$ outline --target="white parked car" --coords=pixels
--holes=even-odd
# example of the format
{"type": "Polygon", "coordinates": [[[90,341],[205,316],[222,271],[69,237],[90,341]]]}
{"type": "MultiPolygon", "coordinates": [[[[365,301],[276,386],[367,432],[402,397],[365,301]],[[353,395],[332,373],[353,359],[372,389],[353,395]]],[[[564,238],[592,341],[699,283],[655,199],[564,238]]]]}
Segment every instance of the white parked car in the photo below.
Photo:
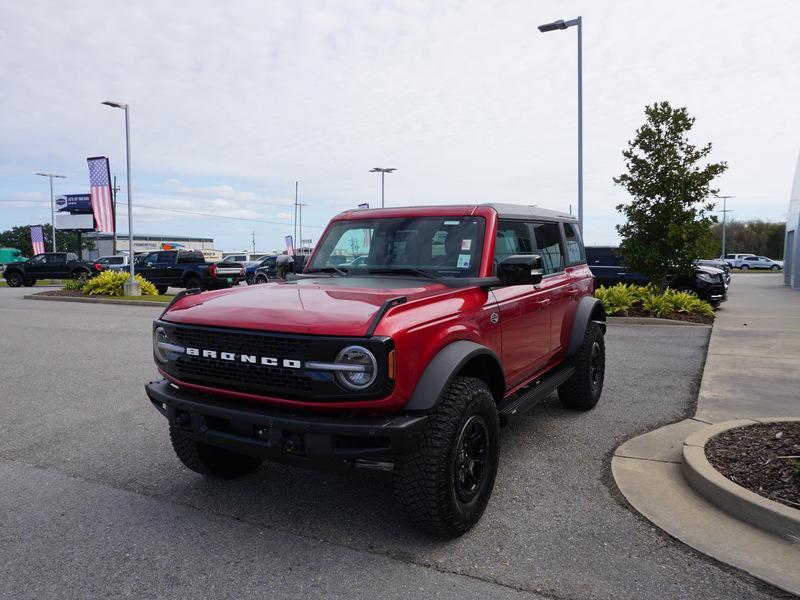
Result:
{"type": "Polygon", "coordinates": [[[783,269],[783,261],[776,261],[763,256],[749,256],[742,259],[739,268],[743,270],[756,269],[763,269],[777,271],[783,269]]]}
{"type": "Polygon", "coordinates": [[[111,255],[100,257],[93,262],[101,264],[105,269],[116,270],[120,270],[124,268],[129,264],[128,255],[111,255]]]}
{"type": "Polygon", "coordinates": [[[742,263],[743,259],[747,257],[752,257],[756,255],[749,253],[738,253],[736,254],[726,254],[719,258],[729,264],[731,268],[740,268],[742,263]]]}

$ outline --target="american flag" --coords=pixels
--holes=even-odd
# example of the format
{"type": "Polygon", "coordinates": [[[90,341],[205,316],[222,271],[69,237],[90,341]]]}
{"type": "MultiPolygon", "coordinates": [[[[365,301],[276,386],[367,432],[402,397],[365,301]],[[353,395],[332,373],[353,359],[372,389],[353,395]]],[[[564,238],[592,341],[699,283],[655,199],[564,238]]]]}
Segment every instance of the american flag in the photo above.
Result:
{"type": "Polygon", "coordinates": [[[91,201],[96,225],[95,231],[113,233],[115,228],[112,204],[109,163],[106,157],[87,158],[89,168],[91,201]]]}
{"type": "Polygon", "coordinates": [[[40,225],[36,225],[34,226],[30,226],[31,239],[33,248],[34,255],[41,254],[45,252],[44,242],[43,227],[40,225]]]}

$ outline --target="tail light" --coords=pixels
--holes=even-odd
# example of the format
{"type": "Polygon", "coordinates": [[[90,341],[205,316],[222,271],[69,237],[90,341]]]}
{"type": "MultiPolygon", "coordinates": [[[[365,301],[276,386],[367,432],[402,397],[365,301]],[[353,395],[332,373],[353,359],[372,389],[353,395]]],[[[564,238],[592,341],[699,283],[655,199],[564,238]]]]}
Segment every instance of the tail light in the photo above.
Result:
{"type": "Polygon", "coordinates": [[[217,276],[217,265],[213,264],[211,264],[209,268],[209,272],[212,278],[216,278],[217,276]]]}
{"type": "Polygon", "coordinates": [[[103,267],[102,266],[100,263],[94,263],[94,267],[97,271],[101,271],[103,267]]]}

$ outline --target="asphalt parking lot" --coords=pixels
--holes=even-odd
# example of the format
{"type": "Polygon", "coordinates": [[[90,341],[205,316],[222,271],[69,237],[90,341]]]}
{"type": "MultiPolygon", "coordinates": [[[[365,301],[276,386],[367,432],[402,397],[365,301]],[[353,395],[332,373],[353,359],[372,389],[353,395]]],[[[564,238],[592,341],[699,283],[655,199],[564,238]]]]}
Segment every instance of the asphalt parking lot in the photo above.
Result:
{"type": "Polygon", "coordinates": [[[440,541],[415,532],[393,510],[389,474],[373,472],[321,473],[267,464],[252,475],[230,482],[209,481],[183,468],[170,450],[165,419],[148,403],[141,384],[156,376],[151,357],[150,323],[160,308],[25,301],[26,290],[0,289],[0,598],[82,597],[189,598],[195,597],[362,598],[776,598],[775,592],[746,575],[719,565],[662,534],[627,506],[609,475],[609,454],[631,436],[691,414],[709,334],[708,328],[619,326],[609,328],[606,388],[598,408],[582,415],[562,410],[554,398],[503,431],[500,469],[494,494],[480,525],[458,541],[440,541]]]}

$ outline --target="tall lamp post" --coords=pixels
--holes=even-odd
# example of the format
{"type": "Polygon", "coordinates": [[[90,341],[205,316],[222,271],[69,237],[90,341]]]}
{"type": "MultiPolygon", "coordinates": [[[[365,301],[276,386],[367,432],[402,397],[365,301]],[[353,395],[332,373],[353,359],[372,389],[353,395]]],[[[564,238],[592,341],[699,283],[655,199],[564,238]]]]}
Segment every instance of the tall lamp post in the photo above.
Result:
{"type": "Polygon", "coordinates": [[[391,173],[397,170],[396,168],[385,168],[375,167],[369,171],[375,173],[381,172],[381,207],[384,208],[385,186],[385,173],[391,173]]]}
{"type": "Polygon", "coordinates": [[[130,277],[128,282],[124,286],[124,295],[129,296],[137,296],[141,295],[141,290],[139,284],[135,279],[134,266],[134,255],[133,232],[132,209],[131,165],[130,141],[129,124],[129,105],[117,102],[109,101],[104,101],[102,104],[110,107],[123,109],[125,113],[126,156],[127,160],[127,192],[129,241],[129,269],[130,277]]]}
{"type": "Polygon", "coordinates": [[[66,178],[66,176],[49,173],[36,173],[37,176],[49,177],[50,186],[51,216],[52,251],[56,253],[56,240],[54,216],[54,201],[53,178],[66,178]]]}
{"type": "Polygon", "coordinates": [[[722,227],[722,257],[724,260],[726,253],[726,218],[727,212],[732,212],[732,209],[726,209],[726,203],[727,199],[735,198],[735,196],[729,195],[722,196],[714,196],[723,200],[723,209],[718,212],[723,212],[722,227]]]}
{"type": "Polygon", "coordinates": [[[578,81],[578,214],[579,228],[583,236],[583,130],[582,107],[582,17],[578,17],[569,21],[559,20],[538,26],[539,31],[543,33],[558,30],[566,29],[573,26],[577,26],[577,59],[578,81]]]}

